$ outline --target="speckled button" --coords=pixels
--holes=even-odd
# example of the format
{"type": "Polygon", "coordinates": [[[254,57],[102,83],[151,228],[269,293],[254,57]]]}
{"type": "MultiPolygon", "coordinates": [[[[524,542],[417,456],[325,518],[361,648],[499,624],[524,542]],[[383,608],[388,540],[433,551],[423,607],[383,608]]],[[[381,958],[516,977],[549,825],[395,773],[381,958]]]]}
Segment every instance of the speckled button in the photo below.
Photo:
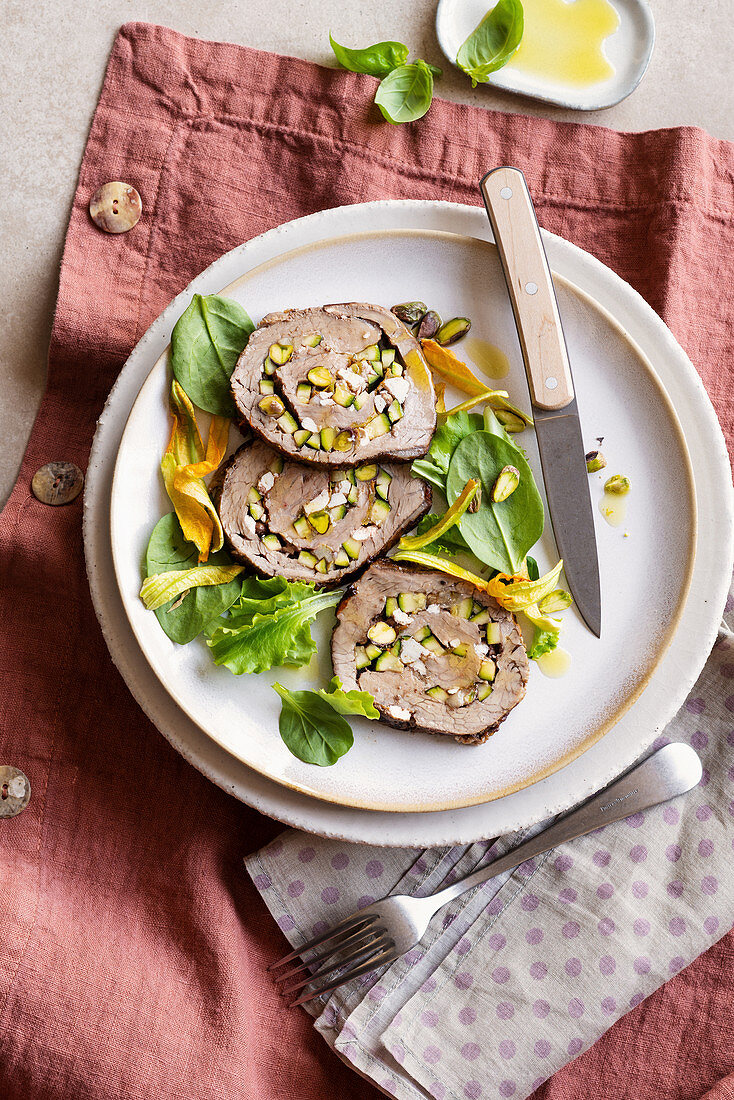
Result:
{"type": "Polygon", "coordinates": [[[52,462],[43,466],[37,471],[32,480],[31,486],[34,496],[43,503],[55,506],[66,504],[74,500],[79,494],[83,486],[84,476],[78,466],[70,462],[52,462]]]}
{"type": "Polygon", "coordinates": [[[17,768],[7,765],[0,765],[0,818],[6,818],[15,816],[23,811],[29,802],[31,794],[31,785],[24,773],[17,768]]]}
{"type": "Polygon", "coordinates": [[[140,195],[134,187],[121,181],[114,181],[103,184],[90,199],[89,210],[91,218],[100,229],[108,233],[117,234],[126,232],[136,225],[142,215],[142,203],[140,195]]]}

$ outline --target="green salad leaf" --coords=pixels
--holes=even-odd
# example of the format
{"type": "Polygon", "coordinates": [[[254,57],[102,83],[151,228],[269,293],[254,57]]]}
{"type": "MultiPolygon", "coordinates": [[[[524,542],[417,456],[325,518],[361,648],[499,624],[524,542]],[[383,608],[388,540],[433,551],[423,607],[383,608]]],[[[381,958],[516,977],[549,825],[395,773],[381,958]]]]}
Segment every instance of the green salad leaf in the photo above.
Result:
{"type": "Polygon", "coordinates": [[[342,714],[348,714],[361,715],[370,719],[379,719],[380,715],[374,704],[374,700],[371,694],[365,691],[354,690],[344,691],[339,677],[335,676],[330,682],[328,690],[319,689],[317,694],[324,699],[337,711],[342,714]]]}
{"type": "Polygon", "coordinates": [[[332,49],[340,65],[349,71],[371,75],[377,77],[383,77],[402,64],[407,60],[409,50],[407,46],[402,43],[394,41],[382,41],[361,49],[350,49],[337,43],[330,33],[329,38],[332,49]]]}
{"type": "Polygon", "coordinates": [[[212,414],[230,417],[236,413],[228,382],[238,358],[255,327],[244,309],[237,301],[220,296],[195,294],[190,304],[175,324],[171,338],[171,363],[174,376],[194,404],[212,414]]]}
{"type": "Polygon", "coordinates": [[[291,691],[276,682],[272,685],[283,702],[279,722],[279,729],[282,740],[293,755],[306,763],[322,766],[331,766],[352,747],[354,738],[349,724],[320,693],[309,691],[291,691]]]}
{"type": "MultiPolygon", "coordinates": [[[[415,460],[411,466],[411,473],[428,481],[436,487],[445,492],[447,476],[452,455],[459,443],[467,436],[474,432],[481,430],[484,426],[484,420],[481,414],[462,412],[448,416],[435,432],[427,454],[424,458],[415,460]]],[[[497,421],[498,428],[502,429],[497,421]]]]}
{"type": "Polygon", "coordinates": [[[536,628],[532,644],[528,650],[528,657],[533,660],[537,660],[541,656],[552,651],[557,647],[559,639],[559,632],[544,631],[536,628]]]}
{"type": "Polygon", "coordinates": [[[267,579],[247,578],[242,587],[242,595],[231,607],[227,618],[210,635],[207,641],[216,664],[227,666],[235,675],[266,671],[274,666],[286,664],[297,667],[307,664],[316,650],[309,625],[321,611],[337,604],[342,596],[342,590],[325,592],[314,588],[312,584],[297,582],[290,583],[281,577],[267,579]]]}
{"type": "Polygon", "coordinates": [[[465,512],[459,523],[461,533],[472,551],[482,562],[504,573],[517,575],[528,552],[541,536],[544,524],[544,513],[541,499],[528,463],[518,450],[499,436],[486,431],[476,431],[461,441],[452,454],[446,484],[447,499],[451,504],[458,497],[469,479],[478,478],[482,484],[482,494],[477,512],[465,512]],[[515,466],[521,475],[519,485],[507,499],[498,503],[492,501],[492,489],[502,469],[509,464],[515,466]]]}
{"type": "MultiPolygon", "coordinates": [[[[242,590],[242,579],[237,577],[223,585],[191,588],[181,599],[173,599],[154,611],[160,625],[171,640],[182,645],[190,642],[233,604],[242,590]]],[[[206,567],[198,565],[198,552],[196,546],[185,539],[175,513],[170,513],[158,521],[150,537],[145,558],[145,577],[176,570],[187,570],[206,567]]],[[[205,566],[231,566],[234,562],[224,550],[211,554],[205,566]]]]}
{"type": "Polygon", "coordinates": [[[394,69],[382,80],[375,96],[375,102],[383,115],[390,123],[397,124],[415,121],[425,115],[431,104],[433,92],[433,74],[427,64],[419,58],[413,64],[403,64],[394,69]]]}
{"type": "Polygon", "coordinates": [[[505,65],[520,44],[524,29],[524,14],[521,0],[499,0],[496,4],[485,16],[459,49],[456,60],[456,65],[471,78],[473,88],[479,83],[487,82],[489,75],[505,65]]]}
{"type": "Polygon", "coordinates": [[[530,580],[538,580],[540,576],[539,568],[536,560],[531,556],[527,554],[526,561],[528,576],[530,580]]]}

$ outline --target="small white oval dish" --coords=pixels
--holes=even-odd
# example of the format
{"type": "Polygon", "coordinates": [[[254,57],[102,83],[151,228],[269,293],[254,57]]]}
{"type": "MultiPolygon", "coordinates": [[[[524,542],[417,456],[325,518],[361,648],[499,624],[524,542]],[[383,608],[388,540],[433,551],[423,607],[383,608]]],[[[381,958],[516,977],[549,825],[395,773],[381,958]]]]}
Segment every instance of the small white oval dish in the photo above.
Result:
{"type": "MultiPolygon", "coordinates": [[[[490,75],[489,82],[491,86],[575,110],[598,110],[610,107],[624,99],[637,87],[648,66],[654,45],[655,31],[653,15],[645,0],[608,0],[619,18],[618,26],[604,41],[602,50],[613,71],[607,78],[588,85],[577,85],[531,72],[513,64],[513,58],[503,67],[490,75]]],[[[439,44],[448,61],[455,66],[459,48],[493,5],[486,0],[439,0],[436,17],[436,31],[439,44]]],[[[564,0],[572,10],[582,0],[564,0]]]]}

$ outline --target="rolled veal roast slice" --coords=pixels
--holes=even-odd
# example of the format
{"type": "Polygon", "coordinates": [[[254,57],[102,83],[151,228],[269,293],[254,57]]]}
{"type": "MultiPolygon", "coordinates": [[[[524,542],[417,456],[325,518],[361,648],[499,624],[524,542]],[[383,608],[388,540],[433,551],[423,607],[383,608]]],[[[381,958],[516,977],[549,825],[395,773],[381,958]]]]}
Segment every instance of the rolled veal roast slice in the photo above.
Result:
{"type": "Polygon", "coordinates": [[[479,744],[488,738],[525,694],[529,663],[519,628],[514,616],[489,596],[469,584],[436,571],[402,566],[385,559],[375,562],[352,587],[337,608],[337,626],[332,636],[332,665],[345,690],[358,688],[371,694],[380,713],[390,725],[449,735],[462,743],[479,744]]]}
{"type": "Polygon", "coordinates": [[[234,557],[253,566],[260,574],[284,576],[287,580],[307,580],[326,587],[343,583],[409,531],[430,508],[432,494],[426,483],[411,476],[408,465],[366,463],[355,468],[321,469],[289,461],[258,439],[246,442],[233,456],[224,474],[219,499],[219,513],[227,542],[234,557]]]}
{"type": "Polygon", "coordinates": [[[231,390],[241,417],[255,433],[284,454],[310,464],[337,466],[384,458],[406,461],[426,454],[436,425],[435,396],[430,372],[417,341],[395,315],[381,307],[353,303],[269,314],[261,321],[238,360],[231,378],[231,390]]]}

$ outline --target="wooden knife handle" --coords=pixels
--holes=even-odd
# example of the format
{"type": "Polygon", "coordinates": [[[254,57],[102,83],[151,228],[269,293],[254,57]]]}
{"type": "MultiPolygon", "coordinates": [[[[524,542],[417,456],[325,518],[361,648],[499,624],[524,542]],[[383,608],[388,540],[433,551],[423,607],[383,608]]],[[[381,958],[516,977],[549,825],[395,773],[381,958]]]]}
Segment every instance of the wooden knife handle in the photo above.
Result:
{"type": "Polygon", "coordinates": [[[562,409],[574,399],[574,391],[567,351],[551,275],[532,201],[522,171],[509,167],[500,167],[487,174],[481,182],[480,186],[502,263],[518,332],[533,403],[542,409],[553,410],[562,409]]]}

